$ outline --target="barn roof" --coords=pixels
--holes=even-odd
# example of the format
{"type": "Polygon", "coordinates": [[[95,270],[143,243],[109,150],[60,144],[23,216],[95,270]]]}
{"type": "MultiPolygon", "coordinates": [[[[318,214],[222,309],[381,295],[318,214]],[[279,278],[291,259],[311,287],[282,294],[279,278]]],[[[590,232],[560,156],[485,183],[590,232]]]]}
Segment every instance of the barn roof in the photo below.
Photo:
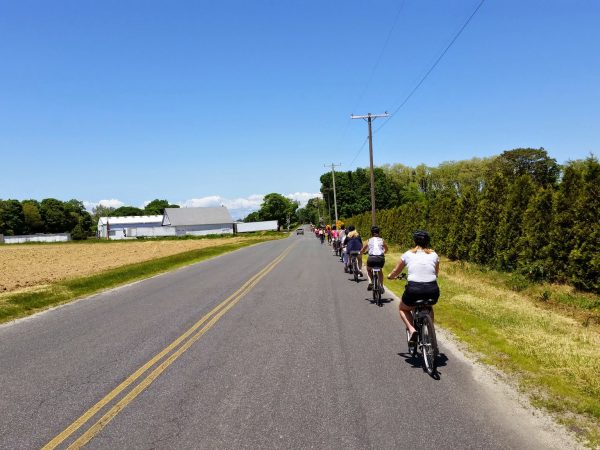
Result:
{"type": "Polygon", "coordinates": [[[194,225],[233,224],[233,220],[227,208],[223,206],[221,207],[205,207],[183,208],[165,208],[164,214],[163,225],[179,226],[194,225]]]}
{"type": "Polygon", "coordinates": [[[104,225],[108,222],[112,225],[140,224],[155,223],[162,224],[163,216],[161,215],[150,215],[146,216],[134,216],[112,217],[99,217],[99,225],[104,225]]]}

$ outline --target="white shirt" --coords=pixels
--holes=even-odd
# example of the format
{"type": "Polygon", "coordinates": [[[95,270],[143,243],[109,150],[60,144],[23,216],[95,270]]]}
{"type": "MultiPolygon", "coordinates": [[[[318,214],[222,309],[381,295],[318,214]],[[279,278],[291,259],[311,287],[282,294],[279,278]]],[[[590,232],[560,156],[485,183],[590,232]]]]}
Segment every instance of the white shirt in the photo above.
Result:
{"type": "Polygon", "coordinates": [[[417,250],[415,254],[409,250],[400,257],[407,267],[408,275],[407,280],[415,282],[428,282],[435,281],[437,277],[435,269],[439,261],[439,256],[433,251],[428,254],[422,250],[417,250]]]}
{"type": "Polygon", "coordinates": [[[368,241],[368,255],[371,256],[379,256],[384,255],[384,243],[382,238],[378,237],[371,237],[368,241]]]}

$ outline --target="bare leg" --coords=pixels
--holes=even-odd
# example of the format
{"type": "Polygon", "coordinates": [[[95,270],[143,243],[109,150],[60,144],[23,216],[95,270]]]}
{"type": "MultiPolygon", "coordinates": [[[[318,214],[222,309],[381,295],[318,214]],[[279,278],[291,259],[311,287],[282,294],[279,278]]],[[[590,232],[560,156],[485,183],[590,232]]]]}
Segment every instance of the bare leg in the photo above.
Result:
{"type": "Polygon", "coordinates": [[[399,311],[400,317],[404,324],[411,334],[415,332],[416,331],[414,327],[412,315],[410,312],[412,308],[408,306],[401,302],[399,307],[399,311]]]}
{"type": "Polygon", "coordinates": [[[367,267],[367,271],[369,282],[369,284],[371,284],[373,283],[372,278],[372,270],[368,265],[367,267]]]}

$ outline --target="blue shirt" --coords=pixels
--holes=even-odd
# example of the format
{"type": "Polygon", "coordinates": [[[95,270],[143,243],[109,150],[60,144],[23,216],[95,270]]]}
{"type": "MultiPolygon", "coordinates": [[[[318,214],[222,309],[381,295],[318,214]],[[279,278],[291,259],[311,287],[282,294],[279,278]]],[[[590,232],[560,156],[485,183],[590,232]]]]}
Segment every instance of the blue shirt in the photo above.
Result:
{"type": "Polygon", "coordinates": [[[347,240],[346,247],[348,253],[355,252],[360,252],[363,246],[362,241],[360,237],[355,237],[347,240]]]}

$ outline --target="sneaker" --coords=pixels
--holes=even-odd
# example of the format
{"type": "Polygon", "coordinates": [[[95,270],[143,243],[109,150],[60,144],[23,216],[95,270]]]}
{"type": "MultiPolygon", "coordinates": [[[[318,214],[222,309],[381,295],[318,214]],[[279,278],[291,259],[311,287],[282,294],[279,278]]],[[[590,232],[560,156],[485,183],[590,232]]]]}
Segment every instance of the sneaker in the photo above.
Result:
{"type": "Polygon", "coordinates": [[[409,343],[414,344],[415,344],[418,338],[418,334],[416,331],[412,333],[409,340],[409,343]]]}
{"type": "Polygon", "coordinates": [[[367,287],[368,292],[369,291],[372,291],[373,289],[373,284],[371,283],[369,283],[367,287]]]}
{"type": "Polygon", "coordinates": [[[359,271],[358,276],[360,277],[364,277],[363,273],[359,271]]]}

